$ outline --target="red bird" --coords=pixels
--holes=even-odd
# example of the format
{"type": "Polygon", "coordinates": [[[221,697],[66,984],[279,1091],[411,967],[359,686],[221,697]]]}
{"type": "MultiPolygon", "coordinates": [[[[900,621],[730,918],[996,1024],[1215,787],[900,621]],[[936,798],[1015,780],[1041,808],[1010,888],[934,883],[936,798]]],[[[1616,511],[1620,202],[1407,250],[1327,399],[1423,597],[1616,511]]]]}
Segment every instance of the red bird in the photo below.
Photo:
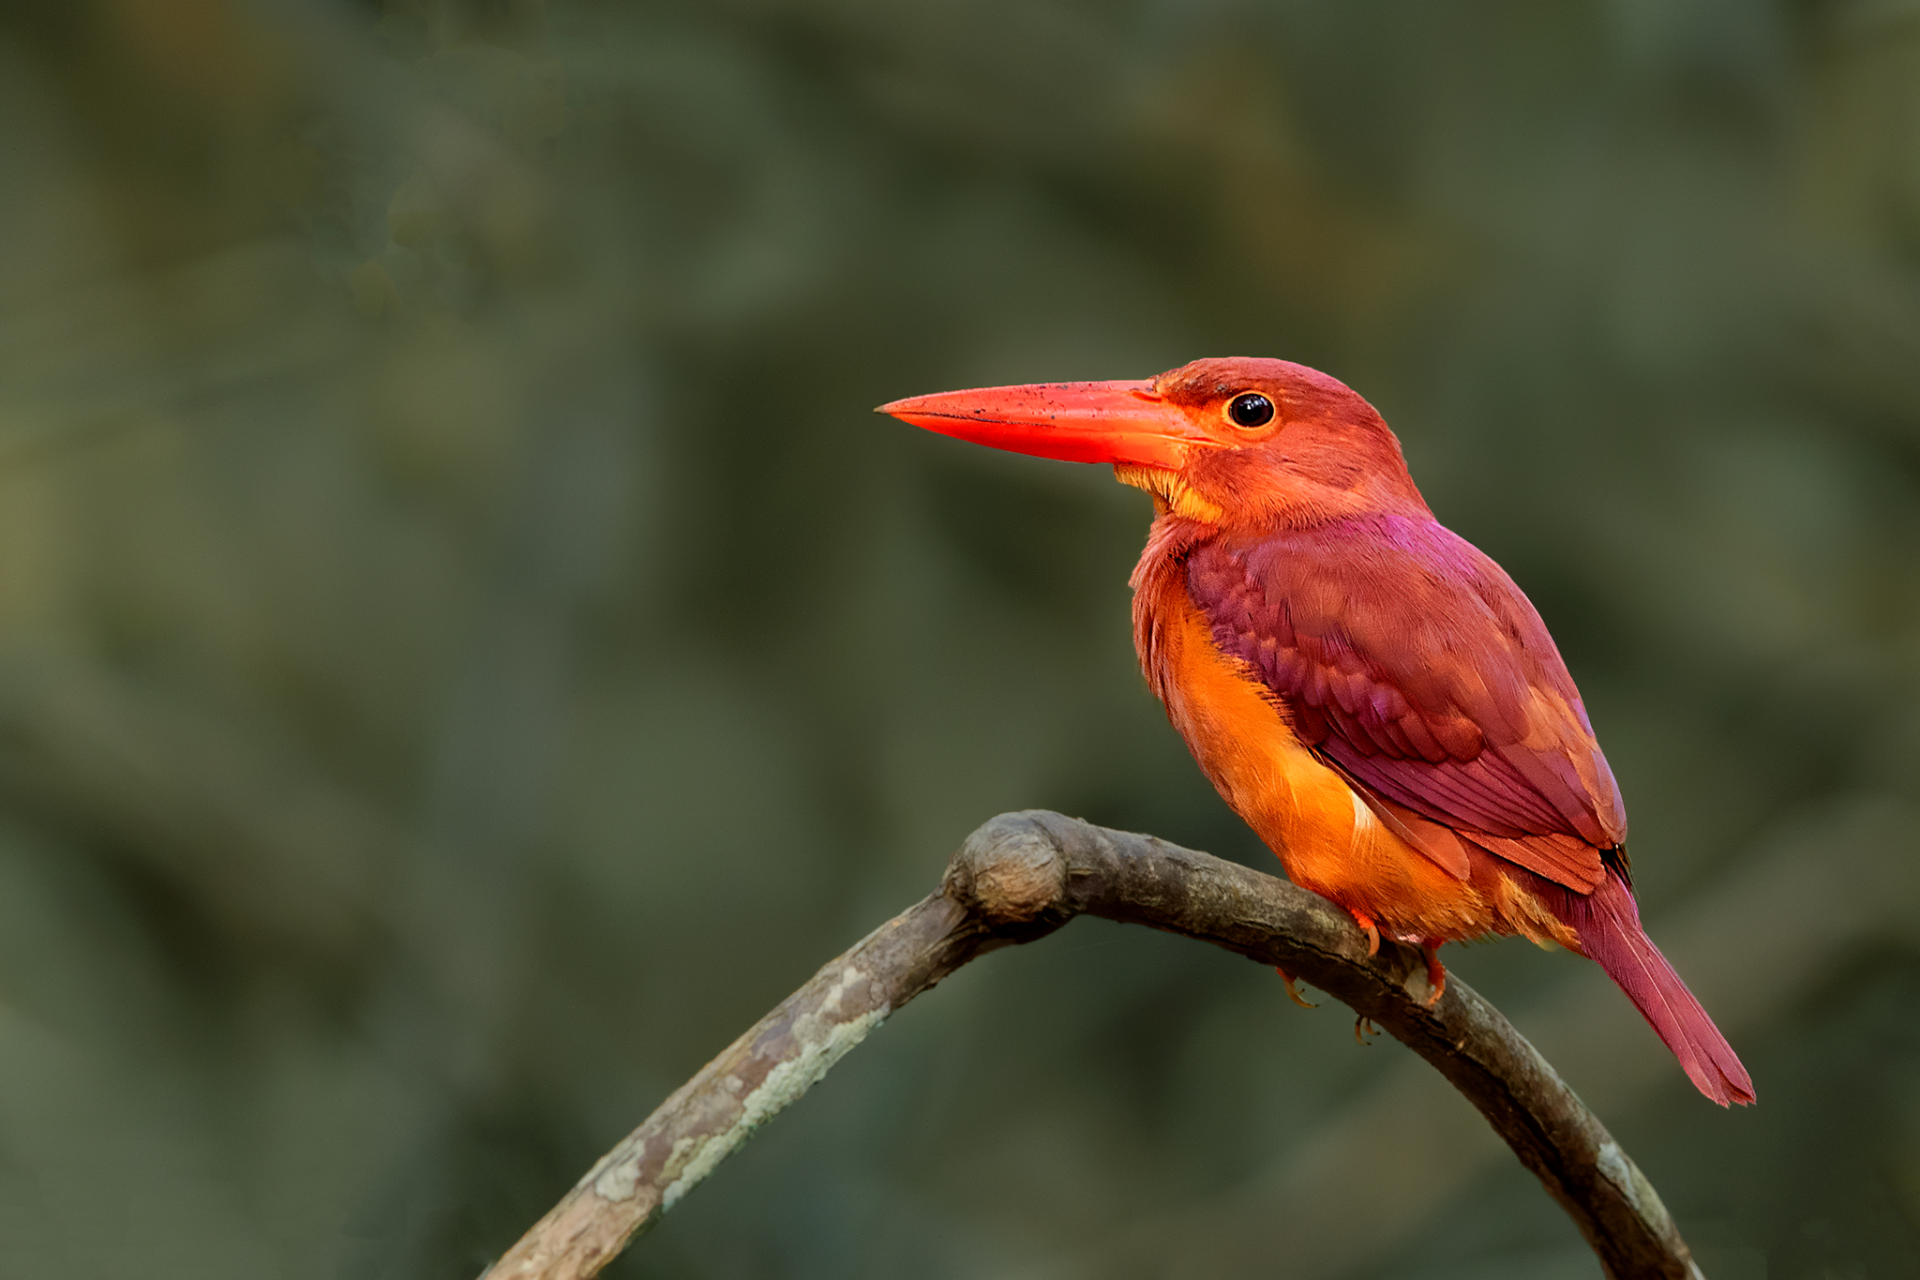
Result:
{"type": "Polygon", "coordinates": [[[1336,379],[1285,360],[1203,359],[1145,381],[1039,384],[953,392],[894,401],[879,410],[929,430],[1024,454],[1113,465],[1117,479],[1152,493],[1157,514],[1132,581],[1135,644],[1147,681],[1218,792],[1280,858],[1290,878],[1350,912],[1376,949],[1380,933],[1425,948],[1435,1000],[1446,980],[1436,954],[1441,943],[1498,933],[1555,943],[1595,960],[1636,1004],[1704,1095],[1721,1104],[1753,1102],[1752,1081],[1724,1037],[1642,929],[1628,871],[1624,803],[1566,667],[1536,610],[1495,562],[1437,522],[1409,476],[1397,439],[1368,402],[1336,379]]]}

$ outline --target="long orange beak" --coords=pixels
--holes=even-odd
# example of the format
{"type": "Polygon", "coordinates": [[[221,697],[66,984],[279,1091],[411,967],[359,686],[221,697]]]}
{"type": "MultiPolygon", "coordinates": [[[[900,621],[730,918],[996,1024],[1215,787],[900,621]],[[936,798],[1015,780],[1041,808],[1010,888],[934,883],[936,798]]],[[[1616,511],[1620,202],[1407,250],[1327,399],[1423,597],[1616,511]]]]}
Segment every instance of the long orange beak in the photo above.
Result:
{"type": "Polygon", "coordinates": [[[1149,381],[1110,381],[1019,385],[948,392],[893,401],[875,410],[922,428],[1008,451],[1075,462],[1132,464],[1180,471],[1194,445],[1215,443],[1179,409],[1156,396],[1149,381]]]}

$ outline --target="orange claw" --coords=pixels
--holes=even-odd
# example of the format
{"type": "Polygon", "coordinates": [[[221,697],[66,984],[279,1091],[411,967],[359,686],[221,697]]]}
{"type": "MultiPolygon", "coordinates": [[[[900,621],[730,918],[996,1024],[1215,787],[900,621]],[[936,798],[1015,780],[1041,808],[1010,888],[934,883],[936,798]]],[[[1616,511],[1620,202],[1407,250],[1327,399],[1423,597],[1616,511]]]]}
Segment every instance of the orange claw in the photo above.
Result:
{"type": "Polygon", "coordinates": [[[1379,934],[1375,921],[1370,916],[1357,912],[1352,912],[1358,927],[1366,934],[1368,941],[1368,953],[1370,957],[1378,954],[1379,946],[1379,934]]]}
{"type": "Polygon", "coordinates": [[[1432,1007],[1439,1001],[1447,985],[1447,973],[1438,956],[1439,948],[1442,944],[1439,940],[1428,939],[1421,945],[1426,958],[1427,974],[1430,987],[1430,994],[1425,1002],[1428,1007],[1432,1007]]]}
{"type": "Polygon", "coordinates": [[[1309,1009],[1318,1008],[1317,1004],[1305,1000],[1296,987],[1295,980],[1288,972],[1276,966],[1275,971],[1283,980],[1288,996],[1295,1004],[1303,1008],[1309,1009]]]}

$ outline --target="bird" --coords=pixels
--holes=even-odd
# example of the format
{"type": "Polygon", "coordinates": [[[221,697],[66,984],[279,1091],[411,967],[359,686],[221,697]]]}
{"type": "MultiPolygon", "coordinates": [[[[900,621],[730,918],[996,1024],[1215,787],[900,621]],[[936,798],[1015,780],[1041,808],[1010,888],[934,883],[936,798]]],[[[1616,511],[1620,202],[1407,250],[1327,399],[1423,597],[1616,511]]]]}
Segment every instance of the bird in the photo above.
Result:
{"type": "Polygon", "coordinates": [[[1111,465],[1117,480],[1152,494],[1155,517],[1131,580],[1134,645],[1147,683],[1224,802],[1276,853],[1290,879],[1349,912],[1376,953],[1382,936],[1423,948],[1432,1004],[1446,987],[1441,944],[1502,934],[1566,948],[1598,963],[1642,1013],[1704,1096],[1723,1106],[1754,1102],[1753,1081],[1726,1039],[1643,929],[1634,897],[1623,798],[1568,669],[1537,610],[1495,561],[1438,521],[1412,480],[1397,438],[1371,404],[1339,380],[1301,364],[1270,358],[1201,358],[1150,379],[998,386],[896,399],[875,411],[960,440],[1050,459],[1111,465]]]}

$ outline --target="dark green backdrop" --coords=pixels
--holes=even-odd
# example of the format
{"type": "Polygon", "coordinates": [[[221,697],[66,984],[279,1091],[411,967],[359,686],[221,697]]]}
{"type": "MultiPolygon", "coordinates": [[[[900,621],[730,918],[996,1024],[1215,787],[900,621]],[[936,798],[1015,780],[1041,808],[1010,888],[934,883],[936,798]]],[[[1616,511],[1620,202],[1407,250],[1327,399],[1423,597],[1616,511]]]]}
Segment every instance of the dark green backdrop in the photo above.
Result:
{"type": "MultiPolygon", "coordinates": [[[[0,1274],[72,1277],[470,1277],[670,1089],[831,955],[927,890],[964,833],[997,811],[1041,805],[1272,865],[1198,776],[1131,666],[1125,584],[1149,510],[1101,471],[989,454],[870,415],[883,399],[986,382],[1145,376],[1201,355],[1284,355],[1334,372],[1383,409],[1436,511],[1515,574],[1558,635],[1627,794],[1646,916],[1753,1068],[1760,1107],[1726,1114],[1700,1099],[1620,997],[1576,960],[1511,941],[1448,955],[1552,1055],[1658,1185],[1714,1280],[1920,1275],[1920,44],[1913,0],[1609,0],[1424,4],[1393,0],[710,0],[676,3],[493,0],[13,0],[0,9],[0,1274]]],[[[1359,1048],[1340,1009],[1296,1010],[1269,972],[1195,945],[1084,921],[1029,951],[994,955],[897,1017],[616,1265],[619,1277],[1384,1277],[1544,1280],[1598,1275],[1569,1224],[1468,1112],[1391,1041],[1359,1048]]]]}

